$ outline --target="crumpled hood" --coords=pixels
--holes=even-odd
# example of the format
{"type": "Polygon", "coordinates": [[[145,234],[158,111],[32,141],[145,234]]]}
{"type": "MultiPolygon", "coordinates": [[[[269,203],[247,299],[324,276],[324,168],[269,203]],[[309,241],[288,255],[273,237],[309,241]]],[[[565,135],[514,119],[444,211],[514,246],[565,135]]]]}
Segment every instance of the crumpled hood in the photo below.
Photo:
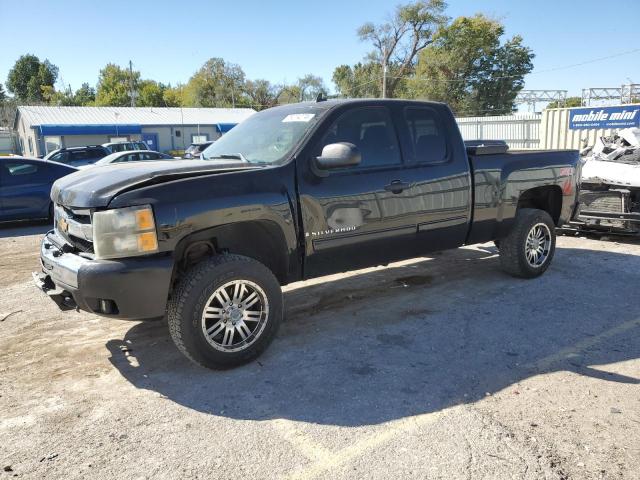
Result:
{"type": "Polygon", "coordinates": [[[51,199],[55,203],[71,207],[83,208],[106,207],[115,195],[123,191],[143,185],[163,182],[181,178],[204,175],[226,173],[235,171],[259,168],[242,162],[217,162],[201,160],[177,160],[173,161],[145,161],[92,167],[80,170],[57,180],[53,185],[51,192],[51,199]]]}

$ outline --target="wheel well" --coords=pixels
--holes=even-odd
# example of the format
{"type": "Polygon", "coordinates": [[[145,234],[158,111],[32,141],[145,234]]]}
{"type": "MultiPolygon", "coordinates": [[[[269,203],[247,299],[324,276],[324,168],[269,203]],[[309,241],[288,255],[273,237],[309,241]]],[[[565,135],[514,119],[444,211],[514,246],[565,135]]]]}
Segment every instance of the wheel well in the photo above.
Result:
{"type": "Polygon", "coordinates": [[[215,254],[230,253],[241,255],[252,258],[260,262],[270,269],[279,281],[284,285],[288,274],[287,244],[284,235],[276,223],[269,221],[251,221],[225,225],[192,234],[180,241],[175,251],[175,265],[174,278],[180,275],[180,271],[185,271],[202,260],[215,254]]]}
{"type": "Polygon", "coordinates": [[[534,208],[546,211],[552,217],[554,224],[558,224],[560,216],[562,204],[562,192],[560,187],[555,185],[550,185],[530,189],[522,192],[518,201],[517,209],[528,208],[534,208]]]}

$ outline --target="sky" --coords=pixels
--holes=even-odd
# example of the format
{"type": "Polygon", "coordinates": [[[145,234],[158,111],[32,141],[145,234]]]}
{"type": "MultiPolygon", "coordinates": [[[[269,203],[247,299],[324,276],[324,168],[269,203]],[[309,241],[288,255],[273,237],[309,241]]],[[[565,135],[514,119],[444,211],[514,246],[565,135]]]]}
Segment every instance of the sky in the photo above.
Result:
{"type": "MultiPolygon", "coordinates": [[[[76,89],[85,81],[95,86],[100,69],[109,62],[125,66],[131,60],[135,69],[141,71],[142,77],[173,84],[186,81],[210,57],[219,57],[241,66],[249,79],[263,78],[276,83],[292,82],[308,73],[320,75],[330,87],[333,69],[338,65],[357,63],[367,52],[370,46],[357,40],[356,29],[365,21],[382,22],[399,2],[379,0],[327,0],[316,2],[286,0],[182,1],[63,0],[35,2],[0,0],[0,28],[3,40],[0,50],[0,82],[4,83],[9,70],[20,55],[30,53],[49,60],[60,68],[59,81],[76,89]]],[[[618,0],[612,3],[590,0],[449,0],[448,16],[453,17],[481,12],[504,22],[507,38],[518,33],[535,53],[534,70],[526,79],[526,89],[562,89],[579,96],[582,88],[616,86],[632,81],[640,84],[640,42],[638,38],[638,20],[640,16],[640,0],[618,0]],[[614,56],[636,49],[632,53],[579,66],[570,66],[591,60],[614,56]]]]}

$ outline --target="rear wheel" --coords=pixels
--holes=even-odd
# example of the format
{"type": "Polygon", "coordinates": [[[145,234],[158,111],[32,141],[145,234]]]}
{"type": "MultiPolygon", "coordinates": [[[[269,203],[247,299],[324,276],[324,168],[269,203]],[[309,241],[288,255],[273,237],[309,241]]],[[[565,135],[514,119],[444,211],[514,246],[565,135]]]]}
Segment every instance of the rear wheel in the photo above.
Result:
{"type": "Polygon", "coordinates": [[[503,270],[512,275],[523,278],[534,278],[544,273],[549,266],[555,253],[556,239],[555,226],[551,217],[547,212],[536,209],[522,209],[517,212],[515,223],[508,235],[500,240],[500,259],[503,270]]]}
{"type": "Polygon", "coordinates": [[[210,368],[228,368],[248,362],[262,353],[274,338],[282,319],[282,296],[279,283],[270,270],[255,260],[237,255],[219,255],[199,264],[186,274],[174,292],[168,306],[168,321],[172,338],[179,350],[195,363],[210,368]]]}

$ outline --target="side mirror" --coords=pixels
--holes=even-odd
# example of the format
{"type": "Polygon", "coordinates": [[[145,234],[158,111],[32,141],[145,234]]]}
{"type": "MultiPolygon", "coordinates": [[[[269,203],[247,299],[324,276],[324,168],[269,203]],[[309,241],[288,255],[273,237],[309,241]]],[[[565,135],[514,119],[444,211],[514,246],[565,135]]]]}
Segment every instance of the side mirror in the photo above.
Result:
{"type": "Polygon", "coordinates": [[[316,163],[319,168],[325,170],[356,166],[361,162],[361,154],[357,147],[353,144],[345,142],[330,144],[323,147],[321,156],[316,158],[316,163]]]}

